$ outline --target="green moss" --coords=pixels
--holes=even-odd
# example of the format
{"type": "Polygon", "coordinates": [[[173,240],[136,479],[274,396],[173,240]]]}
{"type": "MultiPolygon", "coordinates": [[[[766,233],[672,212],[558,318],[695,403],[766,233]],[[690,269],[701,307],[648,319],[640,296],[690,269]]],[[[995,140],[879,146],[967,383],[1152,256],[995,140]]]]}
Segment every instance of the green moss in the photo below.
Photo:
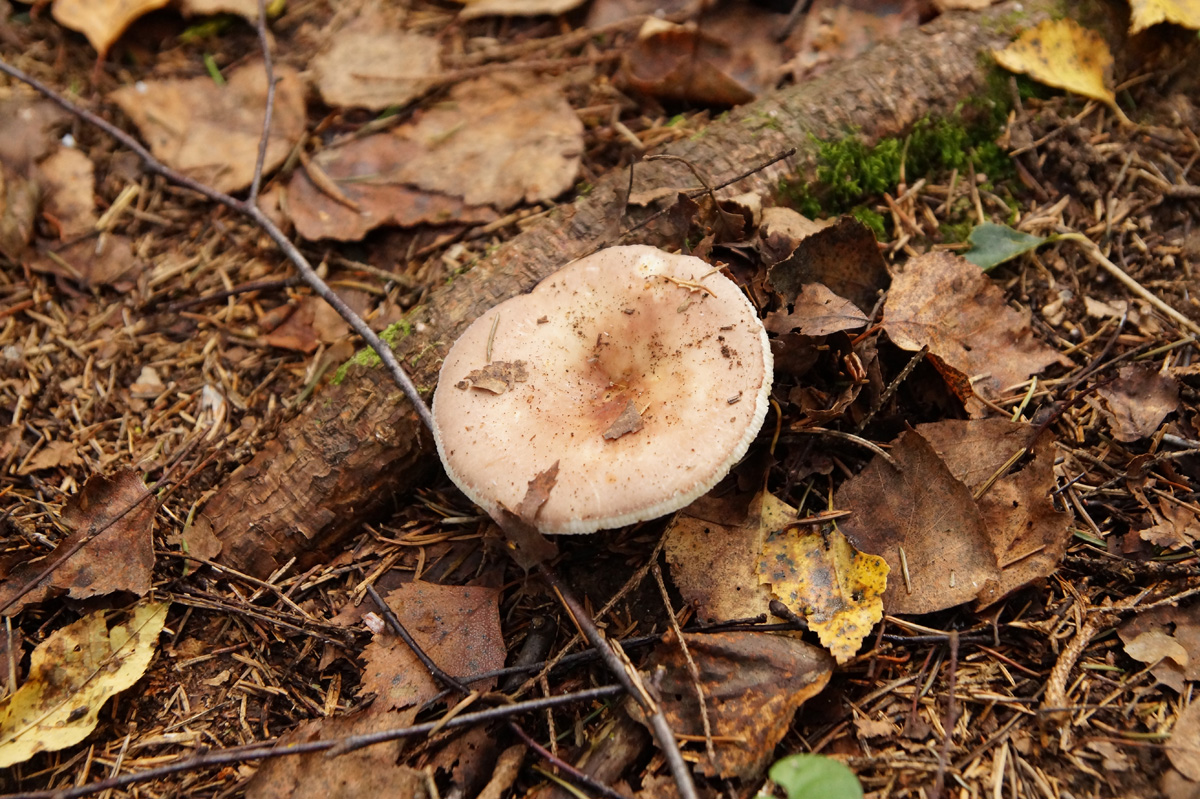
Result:
{"type": "MultiPolygon", "coordinates": [[[[340,366],[332,379],[333,384],[340,385],[344,380],[349,370],[355,366],[373,368],[381,363],[379,355],[370,347],[365,347],[340,366]]],[[[382,330],[379,337],[390,347],[394,348],[398,342],[412,334],[412,324],[406,319],[402,319],[382,330]]]]}
{"type": "Polygon", "coordinates": [[[849,213],[870,229],[874,234],[878,241],[887,241],[889,237],[886,225],[886,220],[884,216],[866,206],[861,205],[852,209],[849,213]]]}

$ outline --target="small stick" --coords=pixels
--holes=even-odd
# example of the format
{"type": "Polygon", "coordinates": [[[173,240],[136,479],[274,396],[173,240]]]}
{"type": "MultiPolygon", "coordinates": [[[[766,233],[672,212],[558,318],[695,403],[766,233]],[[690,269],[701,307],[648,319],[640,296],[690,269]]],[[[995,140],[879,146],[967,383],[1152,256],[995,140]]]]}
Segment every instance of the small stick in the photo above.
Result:
{"type": "Polygon", "coordinates": [[[679,643],[680,649],[684,656],[696,693],[703,728],[707,754],[713,767],[717,768],[717,762],[711,727],[706,705],[706,697],[699,670],[689,651],[683,632],[675,615],[659,564],[655,562],[651,570],[654,576],[673,631],[679,643]]]}

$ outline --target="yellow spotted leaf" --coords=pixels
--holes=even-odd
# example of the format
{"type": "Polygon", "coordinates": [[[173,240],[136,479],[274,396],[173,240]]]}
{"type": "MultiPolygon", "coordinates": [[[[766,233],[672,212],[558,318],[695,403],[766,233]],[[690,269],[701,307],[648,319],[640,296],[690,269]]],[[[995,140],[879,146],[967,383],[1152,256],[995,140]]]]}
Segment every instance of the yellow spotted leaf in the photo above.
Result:
{"type": "Polygon", "coordinates": [[[14,693],[0,701],[0,769],[22,762],[40,752],[61,750],[85,739],[96,726],[99,712],[107,699],[137,682],[145,672],[156,648],[158,637],[164,625],[169,603],[149,602],[134,606],[121,623],[108,624],[117,614],[110,610],[97,611],[53,633],[32,652],[28,680],[14,693]]]}
{"type": "Polygon", "coordinates": [[[1116,109],[1114,92],[1108,87],[1107,78],[1113,62],[1111,52],[1105,40],[1098,34],[1069,19],[1045,21],[1026,31],[1005,49],[993,52],[996,62],[1010,71],[1025,74],[1042,83],[1104,102],[1116,109]]]}
{"type": "Polygon", "coordinates": [[[1130,33],[1137,33],[1161,22],[1170,22],[1194,30],[1200,29],[1200,0],[1130,0],[1131,16],[1130,33]]]}
{"type": "Polygon", "coordinates": [[[883,615],[883,594],[886,588],[889,568],[883,558],[858,552],[836,528],[830,525],[817,530],[783,528],[771,533],[766,540],[758,569],[760,583],[770,585],[772,593],[791,608],[806,615],[809,627],[840,664],[853,657],[874,625],[883,615]]]}

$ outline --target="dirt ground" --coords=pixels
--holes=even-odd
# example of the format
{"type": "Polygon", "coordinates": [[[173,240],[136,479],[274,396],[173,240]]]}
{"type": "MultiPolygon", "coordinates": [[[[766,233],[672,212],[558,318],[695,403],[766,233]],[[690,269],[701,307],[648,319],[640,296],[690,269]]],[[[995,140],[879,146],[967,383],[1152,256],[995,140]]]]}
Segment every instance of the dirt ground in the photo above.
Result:
{"type": "MultiPolygon", "coordinates": [[[[78,118],[54,123],[96,166],[96,194],[105,208],[132,182],[141,193],[118,229],[147,268],[115,285],[86,287],[68,277],[0,259],[0,406],[10,411],[0,444],[0,562],[11,588],[17,565],[44,557],[70,534],[68,502],[92,476],[131,470],[150,483],[167,477],[155,521],[151,595],[172,604],[158,652],[137,687],[108,702],[86,742],[14,765],[0,779],[8,793],[51,791],[291,734],[303,741],[371,704],[367,584],[385,592],[414,581],[495,592],[503,649],[513,656],[545,617],[557,620],[557,639],[538,659],[559,654],[574,632],[551,593],[511,562],[483,518],[439,470],[370,522],[329,562],[260,579],[189,557],[179,539],[200,506],[289,421],[302,415],[360,343],[297,280],[263,233],[228,211],[142,171],[132,155],[78,118]]],[[[916,617],[888,616],[824,689],[802,706],[774,755],[814,751],[848,763],[869,796],[927,797],[942,778],[942,795],[1010,797],[1198,797],[1200,788],[1167,749],[1195,690],[1200,651],[1196,530],[1200,530],[1196,344],[1193,334],[1137,298],[1076,245],[1050,243],[988,273],[1010,308],[1031,312],[1034,336],[1064,358],[1040,377],[990,401],[993,411],[1045,424],[1054,441],[1055,508],[1071,515],[1069,547],[1055,573],[979,610],[971,603],[916,617]],[[1137,635],[1158,630],[1186,652],[1136,660],[1126,648],[1137,635]],[[1152,417],[1145,434],[1120,437],[1112,419],[1123,414],[1131,426],[1152,417]],[[1175,387],[1165,400],[1148,382],[1155,373],[1175,387]]],[[[1126,75],[1118,97],[1137,125],[1124,125],[1102,105],[1048,91],[1021,94],[996,139],[1006,161],[994,171],[935,169],[855,203],[882,222],[880,250],[893,273],[921,253],[966,251],[965,230],[989,220],[1037,235],[1079,231],[1141,285],[1192,320],[1200,320],[1195,269],[1200,266],[1200,71],[1152,61],[1126,75]]],[[[488,229],[470,225],[377,230],[358,241],[305,243],[302,248],[326,279],[376,330],[384,329],[518,229],[514,221],[488,229]]],[[[0,55],[60,90],[73,90],[89,107],[147,62],[158,76],[189,74],[211,49],[224,67],[258,48],[253,28],[239,23],[204,43],[177,43],[183,20],[163,11],[138,22],[119,57],[97,66],[89,50],[45,15],[0,33],[0,55]]],[[[348,754],[345,775],[403,766],[414,781],[373,787],[383,795],[475,796],[490,779],[516,796],[555,796],[550,766],[529,755],[519,772],[501,754],[517,739],[499,721],[398,744],[379,760],[348,754]]],[[[646,568],[669,522],[560,540],[559,573],[595,611],[636,575],[641,576],[601,622],[614,640],[648,639],[629,648],[636,664],[668,627],[665,603],[646,568]]],[[[804,510],[820,512],[870,455],[851,440],[806,432],[815,423],[789,376],[776,389],[780,410],[726,491],[764,481],[770,491],[804,510]]],[[[628,796],[671,796],[674,788],[656,748],[615,697],[526,716],[526,731],[569,763],[594,750],[590,770],[628,796]]],[[[870,332],[873,369],[900,388],[860,435],[883,446],[916,424],[968,416],[931,361],[917,363],[875,329],[870,332]]],[[[628,162],[627,132],[649,148],[700,129],[712,114],[645,99],[614,114],[587,115],[580,188],[628,162]]],[[[251,783],[260,763],[230,759],[115,791],[129,796],[364,795],[307,765],[251,783]]],[[[96,609],[122,606],[110,595],[45,598],[4,619],[9,692],[29,670],[30,651],[54,631],[96,609]]],[[[323,3],[294,3],[273,29],[278,57],[301,67],[333,14],[323,3]]],[[[525,697],[558,694],[610,683],[602,666],[584,660],[542,676],[525,697]]],[[[863,344],[845,335],[816,356],[803,380],[831,398],[846,387],[840,355],[863,344]]],[[[614,59],[598,59],[566,92],[576,110],[610,104],[614,59]]],[[[469,32],[508,44],[559,35],[557,22],[486,23],[469,32]]],[[[702,778],[703,796],[750,796],[763,782],[760,778],[702,778]]],[[[869,404],[866,394],[818,423],[823,429],[855,433],[869,404]]],[[[713,256],[736,261],[736,273],[761,286],[762,265],[742,247],[716,248],[713,256]]],[[[365,112],[332,112],[310,124],[343,131],[370,121],[365,112]]],[[[683,625],[695,622],[665,570],[673,611],[683,625]]],[[[99,570],[120,572],[134,555],[115,551],[99,570]]],[[[688,759],[703,759],[703,738],[684,744],[688,759]]],[[[414,709],[404,724],[440,716],[414,709]]],[[[423,8],[431,26],[448,12],[423,8]]],[[[366,731],[350,724],[320,734],[366,731]]]]}

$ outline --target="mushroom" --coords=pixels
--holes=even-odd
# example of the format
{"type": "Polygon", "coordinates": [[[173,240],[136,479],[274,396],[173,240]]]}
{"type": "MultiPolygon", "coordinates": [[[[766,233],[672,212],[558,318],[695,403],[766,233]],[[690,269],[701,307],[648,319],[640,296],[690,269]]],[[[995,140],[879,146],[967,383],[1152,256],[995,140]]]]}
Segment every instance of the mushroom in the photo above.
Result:
{"type": "Polygon", "coordinates": [[[443,364],[432,408],[437,448],[450,478],[469,498],[492,515],[519,508],[534,479],[558,465],[556,481],[531,522],[540,532],[558,534],[588,533],[655,518],[685,506],[712,488],[744,455],[765,419],[772,378],[772,359],[765,331],[753,306],[734,282],[697,257],[669,254],[648,246],[622,246],[603,250],[566,265],[528,293],[499,304],[473,322],[452,347],[443,364]]]}

